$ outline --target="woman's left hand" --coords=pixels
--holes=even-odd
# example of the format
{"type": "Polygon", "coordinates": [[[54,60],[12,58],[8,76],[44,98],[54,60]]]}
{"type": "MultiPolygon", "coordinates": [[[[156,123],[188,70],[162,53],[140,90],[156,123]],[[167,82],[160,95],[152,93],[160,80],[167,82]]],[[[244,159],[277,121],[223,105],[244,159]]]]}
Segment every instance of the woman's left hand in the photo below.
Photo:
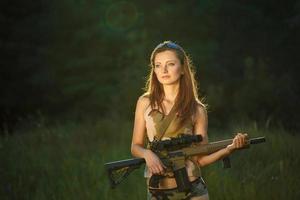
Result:
{"type": "Polygon", "coordinates": [[[237,134],[234,138],[232,144],[231,144],[227,146],[227,151],[228,149],[231,154],[234,150],[242,148],[246,145],[247,137],[248,139],[248,134],[246,133],[237,133],[237,134]]]}

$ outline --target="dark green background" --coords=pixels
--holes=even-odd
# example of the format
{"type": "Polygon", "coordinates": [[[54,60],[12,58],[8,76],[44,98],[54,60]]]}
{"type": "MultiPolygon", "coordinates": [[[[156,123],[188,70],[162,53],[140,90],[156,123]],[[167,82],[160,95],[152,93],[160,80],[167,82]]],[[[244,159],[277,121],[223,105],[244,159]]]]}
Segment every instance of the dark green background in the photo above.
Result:
{"type": "Polygon", "coordinates": [[[186,1],[102,1],[98,0],[25,1],[10,1],[1,1],[1,33],[1,80],[0,88],[1,94],[0,107],[2,128],[13,127],[23,118],[40,114],[56,119],[60,117],[86,118],[132,118],[137,97],[142,94],[145,80],[149,70],[148,66],[150,53],[157,44],[165,40],[172,40],[183,46],[194,62],[200,87],[200,93],[210,107],[210,125],[223,128],[230,122],[253,121],[262,126],[278,125],[294,130],[299,130],[299,81],[298,74],[299,58],[300,2],[295,0],[277,1],[246,0],[242,1],[227,0],[205,1],[192,0],[186,1]]]}

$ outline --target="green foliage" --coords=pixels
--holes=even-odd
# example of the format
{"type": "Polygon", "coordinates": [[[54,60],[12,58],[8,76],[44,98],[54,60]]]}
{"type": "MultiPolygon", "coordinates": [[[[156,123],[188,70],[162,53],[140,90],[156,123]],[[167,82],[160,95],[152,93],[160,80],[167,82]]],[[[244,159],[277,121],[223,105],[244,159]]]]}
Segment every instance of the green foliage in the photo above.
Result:
{"type": "MultiPolygon", "coordinates": [[[[134,172],[114,190],[110,189],[107,176],[104,167],[105,162],[130,158],[130,148],[132,123],[128,121],[97,120],[78,123],[70,121],[48,125],[42,121],[37,126],[21,130],[17,134],[0,137],[0,157],[1,161],[0,172],[0,198],[5,200],[12,199],[97,199],[110,200],[125,199],[146,199],[146,187],[142,168],[134,172]]],[[[254,126],[232,126],[230,131],[221,131],[215,130],[210,132],[210,141],[225,139],[232,137],[230,132],[247,131],[251,137],[260,136],[266,136],[267,140],[265,144],[256,145],[249,149],[237,152],[231,156],[232,168],[224,170],[218,162],[202,169],[203,175],[208,186],[210,197],[212,199],[299,199],[300,195],[298,188],[300,181],[300,176],[296,173],[300,165],[298,153],[300,149],[298,144],[299,136],[294,136],[283,130],[259,129],[254,126]]]]}

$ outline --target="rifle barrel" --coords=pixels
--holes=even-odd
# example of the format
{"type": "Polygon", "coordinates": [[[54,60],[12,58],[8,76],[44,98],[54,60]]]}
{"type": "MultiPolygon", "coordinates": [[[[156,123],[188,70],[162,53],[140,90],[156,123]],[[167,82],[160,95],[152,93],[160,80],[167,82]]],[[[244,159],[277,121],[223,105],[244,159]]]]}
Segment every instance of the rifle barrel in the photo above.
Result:
{"type": "MultiPolygon", "coordinates": [[[[224,148],[232,143],[233,139],[226,139],[228,140],[223,140],[206,144],[203,144],[195,147],[191,147],[183,148],[181,151],[182,152],[187,156],[202,155],[200,154],[205,155],[213,153],[223,148],[224,148]]],[[[266,141],[265,137],[259,137],[257,138],[253,138],[248,140],[249,144],[257,144],[262,143],[266,141]]],[[[180,151],[176,151],[175,152],[171,152],[171,155],[180,153],[180,151]]]]}
{"type": "Polygon", "coordinates": [[[266,141],[265,137],[260,137],[256,138],[250,139],[250,144],[257,144],[261,143],[266,142],[266,141]]]}

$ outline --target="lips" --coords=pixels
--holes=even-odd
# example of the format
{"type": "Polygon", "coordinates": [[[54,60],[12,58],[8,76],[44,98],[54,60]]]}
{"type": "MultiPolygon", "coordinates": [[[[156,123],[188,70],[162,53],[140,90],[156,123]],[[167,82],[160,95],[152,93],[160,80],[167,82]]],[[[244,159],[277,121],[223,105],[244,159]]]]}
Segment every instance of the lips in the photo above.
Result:
{"type": "Polygon", "coordinates": [[[167,75],[162,76],[163,79],[169,78],[171,76],[167,75]]]}

